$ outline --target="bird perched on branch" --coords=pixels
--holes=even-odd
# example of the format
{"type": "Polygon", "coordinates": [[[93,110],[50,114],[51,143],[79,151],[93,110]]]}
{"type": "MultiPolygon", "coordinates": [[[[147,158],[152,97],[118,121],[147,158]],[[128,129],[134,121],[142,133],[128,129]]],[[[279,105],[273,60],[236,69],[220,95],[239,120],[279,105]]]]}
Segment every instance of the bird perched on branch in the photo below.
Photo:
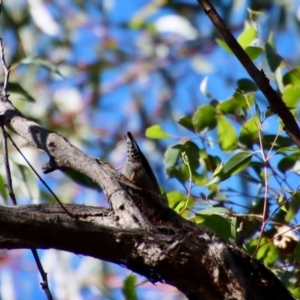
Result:
{"type": "Polygon", "coordinates": [[[137,143],[129,131],[125,136],[126,141],[127,145],[127,160],[126,164],[123,169],[123,174],[130,180],[138,187],[151,192],[161,195],[160,189],[155,176],[147,160],[144,155],[141,151],[137,143]]]}

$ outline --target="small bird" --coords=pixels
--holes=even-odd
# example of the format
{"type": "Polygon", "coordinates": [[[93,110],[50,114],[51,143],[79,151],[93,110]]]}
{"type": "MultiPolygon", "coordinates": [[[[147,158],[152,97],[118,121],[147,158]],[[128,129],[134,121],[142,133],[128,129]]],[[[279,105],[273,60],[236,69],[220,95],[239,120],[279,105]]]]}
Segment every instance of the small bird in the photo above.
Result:
{"type": "Polygon", "coordinates": [[[147,160],[144,155],[141,151],[137,143],[129,131],[125,136],[126,141],[127,145],[127,162],[123,169],[123,174],[130,180],[138,187],[142,188],[142,189],[150,191],[159,195],[161,195],[160,189],[158,183],[154,174],[147,160]]]}

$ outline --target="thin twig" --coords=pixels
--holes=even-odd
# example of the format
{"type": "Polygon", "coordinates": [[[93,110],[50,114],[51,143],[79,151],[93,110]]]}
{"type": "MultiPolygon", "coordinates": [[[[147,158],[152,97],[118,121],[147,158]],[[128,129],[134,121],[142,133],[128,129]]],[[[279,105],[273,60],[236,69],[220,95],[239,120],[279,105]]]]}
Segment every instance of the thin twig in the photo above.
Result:
{"type": "Polygon", "coordinates": [[[12,181],[9,162],[8,156],[7,141],[7,137],[3,123],[1,121],[1,129],[3,140],[3,157],[5,168],[7,180],[6,189],[7,187],[13,205],[17,205],[17,203],[14,192],[13,191],[12,185],[12,181]]]}
{"type": "MultiPolygon", "coordinates": [[[[8,95],[7,90],[9,79],[10,72],[10,68],[8,67],[7,66],[5,59],[4,53],[4,49],[2,37],[0,37],[0,54],[3,67],[5,75],[4,80],[3,88],[2,89],[2,94],[7,100],[8,95]]],[[[0,3],[1,5],[1,1],[0,3]]]]}
{"type": "Polygon", "coordinates": [[[49,288],[47,274],[44,270],[40,260],[39,257],[38,253],[36,249],[31,249],[31,251],[33,255],[36,262],[36,264],[41,275],[42,279],[41,286],[43,290],[44,290],[48,300],[53,300],[53,298],[49,288]]]}
{"type": "Polygon", "coordinates": [[[253,254],[253,257],[255,257],[260,247],[260,244],[262,239],[263,233],[267,224],[269,220],[268,218],[267,220],[268,197],[268,183],[267,170],[266,161],[267,163],[266,157],[264,151],[262,140],[262,137],[260,128],[258,128],[258,130],[260,146],[261,155],[264,163],[264,179],[265,183],[264,188],[264,203],[262,216],[263,216],[262,220],[262,224],[260,233],[257,245],[255,250],[253,254]]]}
{"type": "Polygon", "coordinates": [[[42,183],[47,189],[55,199],[67,215],[73,218],[77,218],[76,216],[67,210],[61,201],[51,189],[49,186],[42,178],[38,173],[27,159],[22,152],[15,143],[14,141],[8,133],[6,131],[6,134],[9,139],[15,148],[23,158],[31,169],[39,179],[42,183]]]}
{"type": "Polygon", "coordinates": [[[189,172],[189,182],[188,193],[186,197],[186,201],[185,202],[184,207],[180,213],[179,214],[181,215],[186,211],[188,204],[191,193],[192,183],[192,174],[188,159],[186,152],[182,153],[182,157],[184,164],[186,164],[188,168],[189,172]]]}

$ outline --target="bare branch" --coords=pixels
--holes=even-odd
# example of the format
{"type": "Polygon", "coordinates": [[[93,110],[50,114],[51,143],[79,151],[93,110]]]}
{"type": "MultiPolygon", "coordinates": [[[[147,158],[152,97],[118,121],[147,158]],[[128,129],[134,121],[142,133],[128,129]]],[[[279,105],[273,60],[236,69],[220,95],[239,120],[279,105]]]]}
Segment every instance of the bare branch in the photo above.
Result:
{"type": "Polygon", "coordinates": [[[47,276],[47,273],[45,272],[40,260],[38,253],[36,249],[31,249],[31,251],[34,257],[34,259],[37,265],[39,271],[41,275],[43,281],[41,282],[41,286],[45,293],[47,297],[47,299],[52,300],[53,300],[53,298],[49,288],[47,276]]]}
{"type": "Polygon", "coordinates": [[[7,135],[3,124],[1,124],[1,129],[3,140],[3,155],[5,168],[7,181],[6,187],[7,187],[11,200],[14,205],[17,205],[17,203],[13,189],[12,184],[12,180],[9,161],[8,155],[7,142],[7,135]]]}

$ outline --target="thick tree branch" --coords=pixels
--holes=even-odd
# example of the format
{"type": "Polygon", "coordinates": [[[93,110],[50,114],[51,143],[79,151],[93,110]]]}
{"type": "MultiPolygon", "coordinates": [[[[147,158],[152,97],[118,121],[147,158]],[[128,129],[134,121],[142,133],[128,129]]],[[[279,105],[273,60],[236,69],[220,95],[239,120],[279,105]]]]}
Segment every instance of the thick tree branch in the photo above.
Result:
{"type": "Polygon", "coordinates": [[[121,185],[130,185],[130,182],[108,164],[105,164],[94,158],[87,155],[71,144],[64,137],[57,133],[49,131],[41,127],[36,123],[27,119],[8,101],[4,97],[0,97],[0,115],[5,125],[28,141],[32,145],[37,148],[45,151],[49,156],[49,163],[46,164],[45,170],[66,169],[70,168],[87,176],[102,187],[120,225],[127,228],[132,227],[147,227],[147,218],[141,214],[140,210],[134,205],[121,185]]]}
{"type": "Polygon", "coordinates": [[[115,263],[126,267],[146,277],[153,282],[161,281],[175,286],[187,295],[189,299],[225,299],[230,297],[237,299],[293,299],[288,292],[274,275],[262,265],[235,246],[226,243],[218,238],[211,231],[181,219],[182,226],[157,226],[150,229],[124,229],[102,225],[110,222],[113,211],[99,208],[74,205],[66,206],[78,219],[71,218],[65,214],[61,207],[57,205],[39,205],[12,207],[0,207],[0,248],[54,248],[97,258],[115,263]]]}
{"type": "Polygon", "coordinates": [[[300,148],[300,130],[298,125],[293,115],[287,107],[283,101],[281,97],[271,86],[268,79],[265,75],[264,71],[257,68],[229,30],[227,26],[223,20],[212,5],[209,0],[197,0],[198,2],[212,22],[213,24],[229,47],[240,62],[257,85],[258,87],[267,99],[273,112],[277,114],[282,120],[285,126],[286,131],[297,146],[300,148]]]}

